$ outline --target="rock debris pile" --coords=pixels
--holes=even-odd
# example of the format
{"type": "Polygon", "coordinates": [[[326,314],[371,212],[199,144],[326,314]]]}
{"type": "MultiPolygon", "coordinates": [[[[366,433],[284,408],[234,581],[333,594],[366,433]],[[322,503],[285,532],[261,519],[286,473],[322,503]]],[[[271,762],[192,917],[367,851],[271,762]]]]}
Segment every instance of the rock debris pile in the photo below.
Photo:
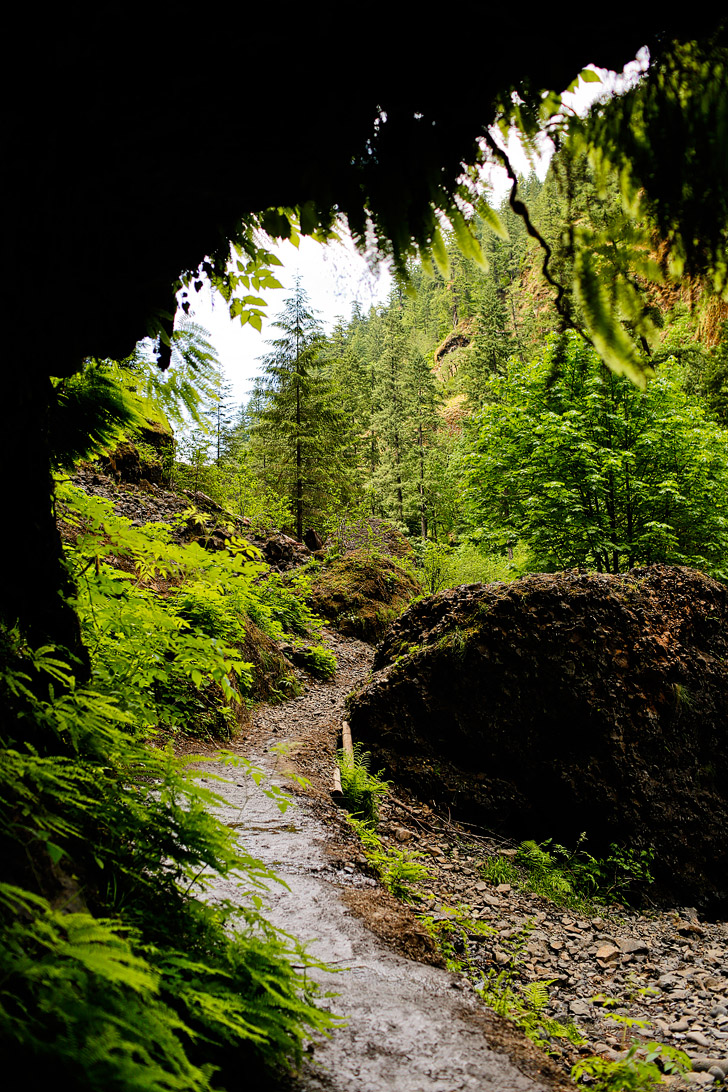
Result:
{"type": "Polygon", "coordinates": [[[511,845],[493,837],[476,837],[467,828],[444,818],[428,806],[395,797],[385,804],[380,829],[386,845],[414,847],[423,854],[432,875],[417,909],[435,924],[462,921],[463,930],[454,930],[456,956],[476,982],[504,972],[516,988],[538,981],[549,983],[547,1015],[563,1023],[574,1022],[586,1041],[580,1048],[561,1038],[552,1038],[549,1045],[567,1069],[583,1056],[597,1054],[615,1061],[631,1042],[662,1042],[687,1052],[694,1070],[679,1080],[666,1075],[665,1082],[680,1087],[720,1084],[728,1074],[728,922],[706,922],[690,906],[642,913],[593,903],[585,912],[570,911],[515,885],[486,883],[481,867],[491,856],[515,853],[511,845]],[[469,923],[488,926],[482,933],[469,923]]]}

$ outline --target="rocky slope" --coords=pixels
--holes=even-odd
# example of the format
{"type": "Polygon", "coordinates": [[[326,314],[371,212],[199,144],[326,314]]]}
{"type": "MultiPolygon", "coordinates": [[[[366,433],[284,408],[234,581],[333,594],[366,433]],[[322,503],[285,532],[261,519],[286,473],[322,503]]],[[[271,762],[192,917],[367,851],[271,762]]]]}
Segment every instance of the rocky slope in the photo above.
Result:
{"type": "Polygon", "coordinates": [[[393,559],[362,549],[354,549],[343,556],[326,562],[314,577],[309,601],[315,612],[328,620],[342,633],[375,644],[413,598],[421,593],[421,588],[414,577],[405,571],[393,559]]]}
{"type": "Polygon", "coordinates": [[[656,566],[621,576],[577,573],[532,576],[509,585],[470,585],[441,593],[413,605],[388,631],[375,657],[373,677],[351,701],[352,730],[400,782],[414,785],[480,823],[515,838],[554,838],[571,846],[584,830],[598,856],[612,841],[656,850],[656,891],[665,898],[724,912],[728,899],[728,589],[688,568],[656,566]]]}

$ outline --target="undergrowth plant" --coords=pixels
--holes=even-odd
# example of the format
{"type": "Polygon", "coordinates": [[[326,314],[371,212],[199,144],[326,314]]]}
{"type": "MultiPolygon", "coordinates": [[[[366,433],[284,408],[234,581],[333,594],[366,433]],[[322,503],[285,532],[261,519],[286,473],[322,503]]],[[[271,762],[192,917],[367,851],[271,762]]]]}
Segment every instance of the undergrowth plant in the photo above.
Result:
{"type": "Polygon", "coordinates": [[[364,752],[361,743],[357,742],[353,745],[353,756],[341,748],[337,753],[337,760],[340,771],[343,797],[347,810],[353,818],[369,824],[374,830],[379,816],[379,804],[389,790],[389,783],[381,777],[381,773],[374,775],[370,769],[371,754],[364,752]]]}
{"type": "Polygon", "coordinates": [[[496,931],[489,925],[470,916],[467,907],[446,908],[447,917],[422,915],[420,920],[444,956],[448,970],[466,975],[485,1003],[499,1015],[515,1023],[537,1045],[548,1053],[552,1052],[551,1040],[566,1039],[578,1046],[586,1040],[572,1021],[562,1022],[548,1016],[549,995],[547,990],[553,980],[522,983],[517,980],[518,964],[533,927],[532,920],[508,937],[499,936],[499,946],[504,950],[507,961],[501,970],[488,969],[484,972],[478,960],[477,945],[495,935],[496,931]]]}
{"type": "Polygon", "coordinates": [[[405,902],[418,902],[422,896],[421,887],[431,879],[431,870],[420,861],[424,854],[405,850],[385,848],[372,823],[361,820],[349,815],[348,820],[360,838],[367,860],[373,868],[384,886],[396,897],[405,902]]]}
{"type": "Polygon", "coordinates": [[[539,844],[530,839],[521,843],[514,859],[501,855],[492,856],[482,866],[481,873],[488,882],[520,885],[536,894],[573,909],[588,911],[593,902],[629,901],[640,889],[654,881],[650,868],[655,854],[649,849],[638,850],[612,843],[606,858],[596,858],[582,848],[585,837],[583,834],[572,851],[549,839],[539,844]]]}
{"type": "MultiPolygon", "coordinates": [[[[207,551],[195,542],[181,545],[173,540],[171,526],[159,522],[135,528],[128,519],[115,515],[111,502],[87,495],[66,482],[58,482],[58,501],[68,532],[67,556],[78,585],[77,605],[85,642],[91,654],[94,684],[115,697],[147,733],[160,730],[228,739],[234,729],[237,706],[244,702],[253,685],[253,667],[240,655],[249,619],[275,641],[291,634],[319,633],[321,622],[305,603],[307,580],[285,582],[262,562],[260,552],[240,539],[231,538],[224,551],[207,551]]],[[[313,653],[313,668],[325,675],[336,667],[331,654],[322,649],[313,653]]]]}
{"type": "MultiPolygon", "coordinates": [[[[219,801],[189,760],[181,763],[170,751],[147,747],[133,717],[139,701],[121,702],[90,684],[79,684],[64,653],[48,647],[32,650],[17,631],[4,631],[0,641],[1,739],[0,788],[0,850],[5,867],[0,900],[0,1055],[13,1057],[31,1088],[50,1082],[91,1092],[101,1087],[122,1092],[220,1087],[245,1055],[277,1064],[300,1057],[306,1035],[332,1026],[332,1016],[317,1007],[306,971],[317,962],[267,922],[262,912],[264,892],[276,877],[238,845],[232,831],[216,820],[211,810],[219,801]],[[212,873],[227,877],[240,888],[235,902],[207,903],[203,894],[212,873]]],[[[234,759],[256,782],[263,776],[244,760],[234,759]]],[[[273,792],[282,809],[289,802],[273,792]]]]}
{"type": "MultiPolygon", "coordinates": [[[[658,1042],[629,1042],[629,1035],[632,1028],[647,1029],[650,1021],[627,1016],[620,1012],[610,1011],[607,1019],[621,1029],[621,1044],[622,1058],[608,1059],[596,1056],[583,1059],[572,1068],[571,1075],[574,1081],[584,1081],[597,1092],[647,1092],[661,1084],[662,1073],[680,1075],[692,1070],[692,1064],[687,1054],[680,1049],[658,1042]]],[[[623,1003],[619,998],[600,994],[592,998],[593,1002],[612,1010],[623,1003]]],[[[660,992],[647,989],[638,992],[660,992]]]]}
{"type": "MultiPolygon", "coordinates": [[[[18,629],[0,629],[0,849],[4,873],[0,889],[0,1056],[12,1058],[29,1087],[72,1087],[80,1092],[164,1092],[232,1087],[241,1067],[295,1065],[310,1034],[327,1031],[336,1020],[322,1008],[308,972],[319,965],[297,942],[274,929],[265,917],[265,893],[277,877],[240,847],[233,832],[213,816],[220,799],[200,781],[199,759],[180,759],[161,745],[159,731],[229,727],[250,683],[250,669],[238,651],[251,605],[275,632],[275,591],[262,598],[255,582],[266,570],[244,542],[214,553],[174,542],[166,525],[134,527],[104,502],[61,485],[59,500],[90,671],[83,670],[63,649],[31,646],[18,629]],[[207,902],[204,894],[213,876],[224,877],[236,891],[234,900],[207,902]]],[[[263,783],[262,772],[232,755],[236,777],[249,776],[285,810],[289,801],[263,783]]]]}
{"type": "Polygon", "coordinates": [[[406,902],[416,902],[421,896],[420,887],[430,879],[431,872],[421,861],[423,854],[400,849],[386,848],[376,830],[379,814],[379,803],[389,790],[389,783],[381,778],[381,774],[375,775],[370,772],[370,754],[363,751],[361,744],[355,742],[352,756],[342,749],[338,753],[338,762],[341,775],[343,798],[349,813],[347,819],[358,835],[368,861],[386,888],[399,899],[406,902]]]}
{"type": "Polygon", "coordinates": [[[474,982],[479,976],[479,971],[470,952],[469,940],[474,936],[479,939],[494,935],[495,930],[486,923],[472,918],[468,913],[468,908],[463,906],[457,907],[443,907],[442,912],[448,916],[422,914],[419,919],[426,930],[435,942],[444,958],[448,970],[457,973],[464,973],[474,982]]]}
{"type": "Polygon", "coordinates": [[[334,678],[338,665],[335,653],[321,645],[310,646],[303,650],[303,657],[306,670],[312,674],[324,680],[334,678]]]}
{"type": "Polygon", "coordinates": [[[548,1015],[549,996],[548,989],[553,980],[530,982],[516,985],[512,971],[505,970],[500,972],[490,971],[476,985],[476,989],[486,1004],[499,1015],[513,1022],[538,1046],[547,1053],[553,1053],[552,1040],[565,1039],[578,1047],[586,1041],[579,1029],[573,1021],[562,1022],[548,1015]]]}
{"type": "Polygon", "coordinates": [[[577,1082],[585,1082],[593,1092],[649,1092],[662,1084],[663,1073],[681,1075],[693,1069],[689,1057],[682,1051],[665,1044],[653,1042],[641,1045],[632,1044],[622,1059],[612,1060],[594,1056],[581,1060],[571,1070],[571,1078],[577,1082]]]}

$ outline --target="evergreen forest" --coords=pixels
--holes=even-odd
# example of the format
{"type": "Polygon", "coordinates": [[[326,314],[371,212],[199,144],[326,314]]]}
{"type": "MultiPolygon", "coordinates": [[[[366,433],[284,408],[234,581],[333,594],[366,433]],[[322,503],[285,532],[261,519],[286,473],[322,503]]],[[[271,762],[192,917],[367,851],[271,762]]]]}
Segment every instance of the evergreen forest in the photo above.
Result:
{"type": "MultiPolygon", "coordinates": [[[[424,596],[467,583],[516,580],[522,574],[577,569],[614,574],[660,562],[690,566],[728,581],[728,60],[722,27],[700,37],[653,36],[648,72],[627,91],[580,118],[561,105],[561,90],[595,78],[577,32],[548,62],[535,35],[527,74],[496,66],[476,121],[445,94],[425,135],[431,91],[379,106],[371,133],[371,97],[341,93],[352,114],[350,143],[320,121],[318,166],[271,169],[270,194],[261,168],[252,171],[238,209],[231,180],[218,206],[206,188],[177,201],[165,176],[154,217],[129,198],[129,242],[121,223],[108,236],[123,255],[102,285],[93,240],[77,225],[105,205],[103,171],[77,191],[75,136],[72,184],[35,218],[30,241],[13,227],[13,253],[34,251],[55,231],[74,289],[33,299],[34,343],[25,300],[16,307],[22,333],[8,383],[6,461],[16,467],[8,499],[21,535],[4,574],[0,635],[0,853],[0,1054],[30,1088],[155,1092],[240,1088],[239,1070],[253,1088],[298,1064],[311,1037],[337,1023],[307,974],[316,962],[302,945],[266,920],[264,890],[276,879],[214,815],[216,791],[201,775],[195,749],[228,744],[256,701],[285,701],[299,684],[279,648],[301,655],[312,673],[327,678],[337,669],[312,603],[312,582],[349,536],[386,527],[407,545],[402,570],[424,596]],[[326,333],[300,281],[275,324],[265,325],[261,291],[278,283],[270,238],[331,238],[343,217],[361,250],[373,243],[394,264],[395,285],[386,304],[346,315],[326,333]],[[244,405],[234,404],[207,333],[194,320],[194,290],[205,280],[221,292],[233,316],[262,330],[265,354],[259,378],[244,405]],[[149,523],[120,514],[110,501],[78,487],[78,474],[119,465],[131,447],[147,472],[182,502],[170,518],[149,523]],[[556,148],[546,179],[517,175],[493,133],[517,128],[527,146],[549,133],[556,148]],[[253,543],[280,533],[314,542],[314,561],[289,573],[276,572],[253,543]],[[497,206],[477,180],[485,162],[501,162],[510,174],[510,194],[497,206]],[[211,903],[204,894],[211,873],[239,884],[239,898],[211,903]],[[159,210],[169,204],[179,218],[171,228],[159,210]]],[[[130,185],[157,194],[156,167],[132,182],[136,129],[114,148],[114,205],[130,185]]],[[[124,81],[119,117],[144,117],[139,133],[157,141],[171,103],[148,115],[124,81]]],[[[233,775],[258,786],[285,812],[290,802],[251,761],[223,751],[233,775]]],[[[87,88],[73,86],[80,126],[101,127],[87,88]]],[[[619,29],[605,34],[604,49],[627,61],[635,44],[619,29]]],[[[282,147],[290,118],[284,109],[260,146],[282,147]]],[[[17,164],[30,163],[31,140],[19,122],[17,164]]],[[[22,298],[41,293],[36,266],[22,280],[22,298]]],[[[227,126],[212,126],[214,168],[227,126]]],[[[39,194],[19,165],[18,191],[39,194]]]]}
{"type": "MultiPolygon", "coordinates": [[[[236,408],[223,388],[215,389],[205,408],[212,427],[174,470],[177,480],[201,489],[240,515],[265,515],[300,540],[309,527],[326,540],[342,522],[371,518],[388,520],[411,540],[428,590],[475,580],[510,579],[525,572],[583,568],[611,574],[658,562],[692,565],[723,579],[728,571],[728,440],[726,407],[728,307],[689,278],[677,288],[631,274],[651,333],[648,341],[628,319],[622,327],[640,346],[641,382],[611,369],[578,327],[586,324],[579,299],[568,300],[574,328],[567,329],[541,274],[542,249],[507,202],[473,222],[481,257],[467,257],[454,235],[444,237],[441,269],[428,270],[414,260],[384,306],[355,311],[324,336],[301,282],[289,299],[250,399],[236,408]]],[[[518,192],[527,200],[532,223],[552,251],[554,268],[566,264],[572,223],[618,222],[624,217],[615,187],[600,196],[589,164],[564,152],[555,160],[543,185],[535,175],[518,180],[518,192]]]]}

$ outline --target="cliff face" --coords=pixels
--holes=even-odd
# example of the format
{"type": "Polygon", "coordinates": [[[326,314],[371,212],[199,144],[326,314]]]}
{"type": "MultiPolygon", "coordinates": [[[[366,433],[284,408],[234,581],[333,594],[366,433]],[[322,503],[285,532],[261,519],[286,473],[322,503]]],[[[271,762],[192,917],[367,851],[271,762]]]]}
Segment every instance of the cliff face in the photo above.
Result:
{"type": "Polygon", "coordinates": [[[568,573],[527,577],[513,584],[473,585],[446,591],[414,605],[391,627],[378,651],[371,680],[351,701],[352,731],[394,775],[485,825],[515,837],[555,838],[568,843],[585,830],[595,856],[613,840],[656,849],[657,895],[721,909],[728,901],[728,589],[685,567],[656,566],[620,576],[568,573]]]}

